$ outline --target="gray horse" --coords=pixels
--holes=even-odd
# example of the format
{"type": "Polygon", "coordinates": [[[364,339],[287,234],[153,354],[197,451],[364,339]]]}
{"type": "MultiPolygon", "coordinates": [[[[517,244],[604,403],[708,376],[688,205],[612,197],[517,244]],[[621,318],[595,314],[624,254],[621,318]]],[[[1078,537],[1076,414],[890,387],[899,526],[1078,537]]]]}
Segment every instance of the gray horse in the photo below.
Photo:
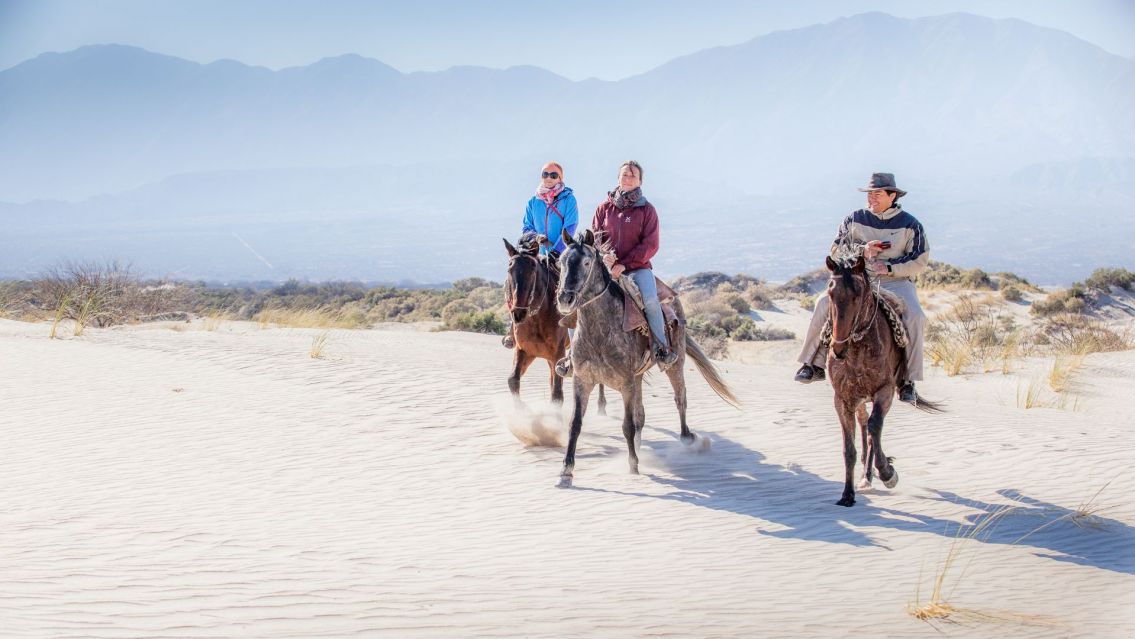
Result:
{"type": "MultiPolygon", "coordinates": [[[[630,473],[638,474],[637,450],[645,420],[642,385],[643,375],[654,363],[649,338],[637,331],[623,331],[624,294],[604,265],[592,231],[586,229],[575,239],[564,233],[567,246],[560,260],[560,276],[557,304],[561,314],[577,313],[578,323],[571,350],[574,407],[568,443],[559,485],[563,487],[571,487],[578,439],[591,390],[599,383],[622,393],[624,408],[623,433],[628,446],[630,473]]],[[[689,355],[712,389],[727,402],[735,406],[740,405],[729,388],[699,346],[685,331],[682,320],[671,338],[676,346],[684,343],[684,348],[677,348],[680,357],[666,372],[674,391],[674,397],[680,417],[681,441],[689,446],[698,438],[688,427],[686,417],[687,398],[684,377],[685,356],[689,355]]],[[[675,299],[673,304],[679,318],[685,318],[680,303],[675,299]]]]}

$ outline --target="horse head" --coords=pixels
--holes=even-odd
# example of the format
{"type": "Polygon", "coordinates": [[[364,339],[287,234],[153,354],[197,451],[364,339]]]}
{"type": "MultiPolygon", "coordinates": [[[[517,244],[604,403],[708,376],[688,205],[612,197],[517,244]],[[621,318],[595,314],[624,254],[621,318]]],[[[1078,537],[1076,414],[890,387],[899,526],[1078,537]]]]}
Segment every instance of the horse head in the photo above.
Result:
{"type": "Polygon", "coordinates": [[[599,250],[595,244],[595,235],[589,228],[572,238],[565,230],[562,234],[566,246],[560,258],[560,272],[559,293],[557,299],[557,306],[561,314],[567,315],[577,309],[581,303],[585,303],[604,291],[609,279],[599,250]]]}
{"type": "Polygon", "coordinates": [[[508,308],[514,323],[519,324],[526,320],[532,312],[537,310],[542,304],[542,296],[538,295],[541,281],[540,274],[541,266],[538,254],[539,248],[538,244],[527,242],[523,236],[516,247],[502,238],[509,257],[508,269],[505,284],[508,308]]]}
{"type": "Polygon", "coordinates": [[[831,275],[828,285],[829,309],[832,326],[832,352],[838,360],[845,355],[849,340],[856,329],[861,311],[872,302],[864,258],[860,252],[854,259],[834,260],[830,256],[825,260],[831,275]]]}

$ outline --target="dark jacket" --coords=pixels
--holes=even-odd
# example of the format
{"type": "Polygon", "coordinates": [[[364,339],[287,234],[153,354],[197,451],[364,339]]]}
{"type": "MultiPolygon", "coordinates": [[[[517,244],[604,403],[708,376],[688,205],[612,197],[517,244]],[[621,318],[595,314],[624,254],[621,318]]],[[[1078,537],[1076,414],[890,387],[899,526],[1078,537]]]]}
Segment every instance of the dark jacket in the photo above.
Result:
{"type": "Polygon", "coordinates": [[[659,246],[659,224],[655,208],[643,197],[631,207],[624,209],[619,209],[610,197],[597,207],[592,223],[592,228],[598,235],[600,241],[608,243],[613,247],[619,264],[629,271],[645,268],[652,269],[650,259],[657,253],[659,246]]]}

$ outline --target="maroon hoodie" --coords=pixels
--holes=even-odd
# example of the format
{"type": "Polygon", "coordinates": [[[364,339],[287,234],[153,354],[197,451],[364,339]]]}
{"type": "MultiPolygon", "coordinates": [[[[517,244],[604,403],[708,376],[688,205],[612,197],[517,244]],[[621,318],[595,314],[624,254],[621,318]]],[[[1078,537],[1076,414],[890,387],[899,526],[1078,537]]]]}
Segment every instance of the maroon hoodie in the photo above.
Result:
{"type": "Polygon", "coordinates": [[[657,253],[659,246],[659,225],[656,210],[643,195],[631,208],[619,209],[609,195],[607,199],[597,207],[592,223],[592,228],[598,235],[600,241],[609,243],[614,249],[619,264],[629,271],[645,268],[652,269],[650,259],[657,253]]]}

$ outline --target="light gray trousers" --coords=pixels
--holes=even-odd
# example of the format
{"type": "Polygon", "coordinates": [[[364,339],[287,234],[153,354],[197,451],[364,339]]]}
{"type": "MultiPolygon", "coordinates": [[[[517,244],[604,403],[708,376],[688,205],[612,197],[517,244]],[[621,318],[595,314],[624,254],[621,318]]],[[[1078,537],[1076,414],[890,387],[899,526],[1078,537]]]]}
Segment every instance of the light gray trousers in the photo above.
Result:
{"type": "MultiPolygon", "coordinates": [[[[902,320],[908,335],[909,344],[906,350],[907,360],[907,381],[919,381],[923,379],[923,344],[927,318],[919,303],[915,285],[910,280],[900,279],[881,282],[881,287],[896,294],[903,299],[907,307],[902,320]]],[[[802,350],[798,358],[799,363],[822,367],[826,366],[827,351],[819,349],[822,330],[829,314],[829,299],[826,290],[816,298],[814,312],[802,350]]]]}

